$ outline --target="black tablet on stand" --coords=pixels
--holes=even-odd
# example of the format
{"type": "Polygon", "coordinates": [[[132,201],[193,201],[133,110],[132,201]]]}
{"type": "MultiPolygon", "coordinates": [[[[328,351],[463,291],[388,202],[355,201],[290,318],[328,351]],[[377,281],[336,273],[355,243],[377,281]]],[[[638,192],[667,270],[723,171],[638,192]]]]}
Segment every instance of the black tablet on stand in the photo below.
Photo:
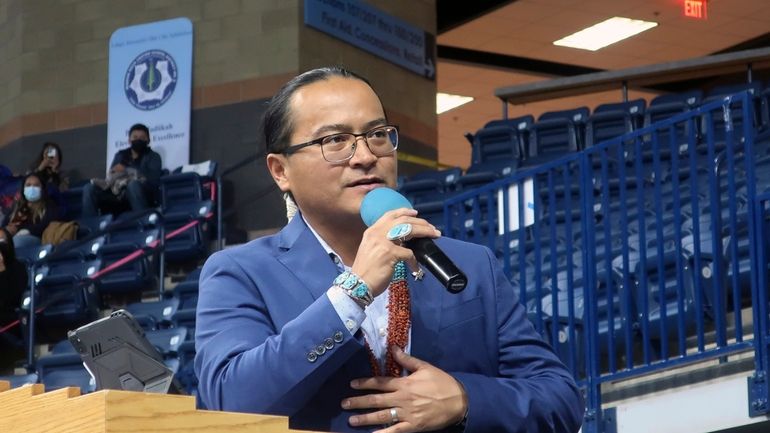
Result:
{"type": "Polygon", "coordinates": [[[68,338],[80,355],[87,370],[95,380],[97,390],[108,389],[137,391],[144,392],[180,394],[182,389],[174,378],[173,372],[163,363],[163,358],[156,348],[147,340],[142,329],[130,313],[124,310],[117,310],[109,316],[90,323],[68,333],[68,338]]]}

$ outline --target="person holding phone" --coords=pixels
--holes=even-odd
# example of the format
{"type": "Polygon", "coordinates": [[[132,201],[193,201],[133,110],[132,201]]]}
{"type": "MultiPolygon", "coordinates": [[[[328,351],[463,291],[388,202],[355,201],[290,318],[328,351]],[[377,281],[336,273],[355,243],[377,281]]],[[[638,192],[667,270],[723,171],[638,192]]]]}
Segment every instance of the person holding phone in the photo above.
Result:
{"type": "Polygon", "coordinates": [[[31,172],[38,176],[50,194],[66,190],[69,184],[69,179],[61,170],[63,155],[60,147],[57,143],[51,142],[45,142],[42,147],[40,152],[31,167],[31,172]]]}

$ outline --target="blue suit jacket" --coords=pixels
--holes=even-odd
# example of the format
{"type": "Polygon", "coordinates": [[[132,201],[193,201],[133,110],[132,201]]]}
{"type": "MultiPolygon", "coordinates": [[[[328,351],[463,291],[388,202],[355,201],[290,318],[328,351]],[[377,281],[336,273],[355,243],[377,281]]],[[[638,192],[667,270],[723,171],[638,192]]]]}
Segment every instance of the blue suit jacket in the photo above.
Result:
{"type": "MultiPolygon", "coordinates": [[[[325,293],[339,271],[302,219],[297,216],[278,234],[211,255],[201,274],[197,312],[195,369],[199,379],[199,396],[209,409],[288,415],[292,428],[345,432],[375,430],[351,428],[346,420],[354,412],[342,410],[340,404],[344,397],[362,394],[349,388],[349,380],[372,375],[361,333],[350,335],[325,293]],[[324,344],[334,345],[319,356],[308,355],[324,344]]],[[[458,295],[449,294],[430,273],[420,282],[409,280],[412,303],[411,354],[447,371],[464,385],[469,403],[466,432],[558,432],[577,431],[583,418],[583,401],[570,374],[533,328],[515,294],[489,249],[443,237],[437,244],[468,275],[469,285],[458,295]]]]}

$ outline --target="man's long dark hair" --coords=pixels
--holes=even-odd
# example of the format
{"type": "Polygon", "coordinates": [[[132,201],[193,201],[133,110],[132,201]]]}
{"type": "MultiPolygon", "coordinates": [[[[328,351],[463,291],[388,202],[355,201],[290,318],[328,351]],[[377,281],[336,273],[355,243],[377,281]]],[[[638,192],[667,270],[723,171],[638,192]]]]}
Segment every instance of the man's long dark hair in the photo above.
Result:
{"type": "Polygon", "coordinates": [[[263,120],[263,128],[267,153],[280,153],[290,145],[289,141],[293,128],[291,121],[290,110],[289,106],[291,98],[296,91],[303,87],[316,82],[328,79],[335,76],[356,79],[362,81],[371,87],[369,81],[363,77],[353,72],[338,66],[313,69],[301,74],[286,83],[269,101],[263,120]]]}

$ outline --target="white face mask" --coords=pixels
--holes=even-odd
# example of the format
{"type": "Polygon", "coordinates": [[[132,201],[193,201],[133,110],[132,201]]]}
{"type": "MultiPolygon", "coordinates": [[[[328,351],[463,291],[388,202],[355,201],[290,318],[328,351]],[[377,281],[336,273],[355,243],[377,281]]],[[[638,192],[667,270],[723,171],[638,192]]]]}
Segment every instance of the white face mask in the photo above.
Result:
{"type": "Polygon", "coordinates": [[[30,202],[36,202],[40,200],[41,196],[41,187],[35,186],[25,186],[23,192],[26,199],[30,202]]]}

